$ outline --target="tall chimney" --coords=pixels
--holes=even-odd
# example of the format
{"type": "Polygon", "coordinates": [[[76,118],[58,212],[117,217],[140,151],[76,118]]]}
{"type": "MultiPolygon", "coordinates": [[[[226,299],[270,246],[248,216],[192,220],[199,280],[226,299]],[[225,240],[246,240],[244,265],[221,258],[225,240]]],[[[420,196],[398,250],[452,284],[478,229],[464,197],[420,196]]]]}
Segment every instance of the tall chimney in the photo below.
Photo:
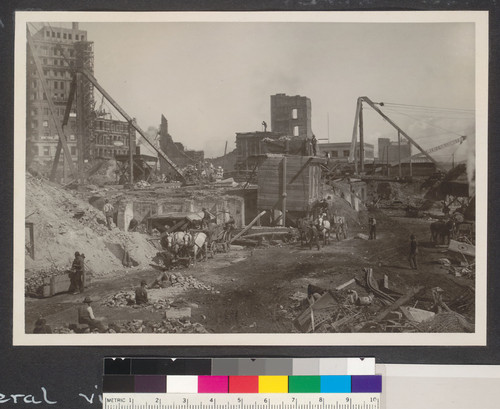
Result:
{"type": "Polygon", "coordinates": [[[79,23],[77,22],[72,22],[72,29],[74,30],[78,30],[79,28],[79,23]]]}

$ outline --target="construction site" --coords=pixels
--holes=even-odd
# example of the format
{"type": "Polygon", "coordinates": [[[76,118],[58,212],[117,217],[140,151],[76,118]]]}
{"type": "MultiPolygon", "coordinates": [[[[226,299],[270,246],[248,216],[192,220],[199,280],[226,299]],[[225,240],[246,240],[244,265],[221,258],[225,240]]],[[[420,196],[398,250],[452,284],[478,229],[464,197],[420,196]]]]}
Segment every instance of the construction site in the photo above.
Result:
{"type": "MultiPolygon", "coordinates": [[[[306,96],[270,95],[270,124],[263,120],[258,131],[237,132],[218,158],[206,158],[203,150],[190,149],[170,134],[168,121],[177,120],[157,111],[160,125],[143,130],[132,112],[126,112],[94,75],[93,43],[76,22],[69,29],[46,25],[28,32],[25,206],[25,333],[116,333],[452,333],[475,332],[475,134],[450,135],[445,142],[424,147],[391,113],[398,107],[362,96],[351,103],[355,109],[351,135],[341,139],[317,138],[312,129],[312,100],[306,96]],[[378,145],[367,143],[366,111],[383,121],[393,133],[378,138],[378,145]],[[446,162],[435,156],[444,150],[454,153],[460,147],[467,155],[446,162]],[[91,307],[91,317],[81,318],[82,305],[91,307]]],[[[464,113],[444,108],[447,116],[464,113]]]]}

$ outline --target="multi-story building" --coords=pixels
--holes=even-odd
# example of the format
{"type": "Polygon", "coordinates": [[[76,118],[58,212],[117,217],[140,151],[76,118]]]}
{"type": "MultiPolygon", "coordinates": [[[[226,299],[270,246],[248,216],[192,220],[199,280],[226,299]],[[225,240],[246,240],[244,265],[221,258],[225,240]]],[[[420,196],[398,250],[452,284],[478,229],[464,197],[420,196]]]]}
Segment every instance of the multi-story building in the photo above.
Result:
{"type": "Polygon", "coordinates": [[[397,162],[400,157],[404,162],[404,160],[408,161],[408,159],[411,155],[411,147],[410,143],[405,140],[402,140],[400,146],[397,141],[392,141],[388,138],[378,138],[378,158],[379,162],[384,163],[392,163],[397,162]]]}
{"type": "Polygon", "coordinates": [[[93,142],[91,145],[91,156],[94,158],[102,158],[107,159],[115,157],[117,155],[124,155],[129,153],[129,141],[132,141],[132,150],[135,154],[136,135],[135,129],[126,122],[104,117],[99,117],[94,120],[93,138],[93,142]]]}
{"type": "Polygon", "coordinates": [[[284,94],[271,95],[271,128],[272,132],[286,134],[284,135],[299,137],[303,139],[311,139],[313,134],[311,126],[311,100],[303,96],[288,96],[284,94]]]}
{"type": "MultiPolygon", "coordinates": [[[[319,156],[325,156],[328,154],[329,159],[340,161],[348,161],[351,151],[351,142],[341,142],[337,143],[328,143],[318,144],[319,156]]],[[[374,158],[374,145],[372,144],[364,143],[364,154],[365,162],[373,162],[374,158]]],[[[359,144],[357,144],[355,157],[359,159],[359,144]]]]}
{"type": "MultiPolygon", "coordinates": [[[[73,23],[71,28],[56,27],[49,25],[44,26],[38,31],[32,35],[32,40],[42,68],[42,74],[47,84],[56,112],[56,120],[62,122],[68,99],[72,75],[71,66],[81,64],[93,73],[93,43],[87,41],[87,32],[79,29],[78,23],[73,23]]],[[[27,51],[27,96],[26,135],[28,144],[27,149],[28,162],[32,160],[43,162],[53,160],[59,137],[52,117],[49,110],[47,96],[43,91],[39,74],[29,47],[27,51]]],[[[68,137],[68,144],[73,160],[77,159],[77,120],[76,103],[73,102],[72,109],[66,129],[68,137]]],[[[86,80],[81,89],[86,93],[82,106],[84,110],[89,111],[92,100],[92,85],[86,80]]],[[[89,112],[82,112],[83,116],[89,117],[89,112]]],[[[84,138],[89,139],[91,135],[87,134],[84,138]]],[[[84,139],[84,147],[88,146],[84,139]]]]}

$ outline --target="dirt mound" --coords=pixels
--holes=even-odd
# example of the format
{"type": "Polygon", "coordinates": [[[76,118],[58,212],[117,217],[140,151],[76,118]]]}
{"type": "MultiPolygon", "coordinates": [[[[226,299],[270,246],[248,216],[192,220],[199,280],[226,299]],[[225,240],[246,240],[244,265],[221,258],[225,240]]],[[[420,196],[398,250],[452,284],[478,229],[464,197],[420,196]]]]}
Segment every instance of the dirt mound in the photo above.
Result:
{"type": "Polygon", "coordinates": [[[73,193],[43,179],[35,178],[27,173],[26,180],[26,209],[27,221],[34,223],[35,253],[34,261],[28,254],[25,258],[25,268],[29,270],[46,270],[55,266],[59,268],[70,268],[76,251],[85,254],[85,262],[87,269],[93,272],[95,276],[102,276],[114,271],[124,269],[122,262],[126,250],[137,267],[147,267],[150,261],[156,252],[155,248],[147,241],[146,236],[136,232],[130,233],[121,231],[115,228],[111,231],[107,229],[103,214],[88,203],[77,197],[73,193]]]}
{"type": "Polygon", "coordinates": [[[352,207],[349,202],[344,199],[340,197],[332,194],[330,199],[328,199],[330,213],[333,215],[346,217],[345,218],[349,226],[367,224],[367,217],[363,211],[359,212],[352,207]]]}

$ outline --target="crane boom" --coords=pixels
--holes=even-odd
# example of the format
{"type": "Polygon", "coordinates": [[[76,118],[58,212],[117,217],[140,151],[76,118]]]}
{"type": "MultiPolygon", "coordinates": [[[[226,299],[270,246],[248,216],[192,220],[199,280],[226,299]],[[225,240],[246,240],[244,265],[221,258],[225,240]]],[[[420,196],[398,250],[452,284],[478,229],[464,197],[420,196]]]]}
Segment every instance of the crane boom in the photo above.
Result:
{"type": "MultiPolygon", "coordinates": [[[[426,150],[426,153],[429,154],[440,150],[458,143],[462,143],[468,137],[464,136],[460,137],[426,150]]],[[[421,157],[421,153],[417,153],[417,154],[403,158],[400,160],[403,161],[410,159],[414,159],[420,157],[421,157]]],[[[397,164],[398,162],[399,161],[394,161],[390,163],[391,166],[397,164]]]]}
{"type": "Polygon", "coordinates": [[[126,112],[107,92],[98,82],[96,78],[85,68],[77,68],[101,93],[113,106],[129,123],[146,141],[176,172],[184,181],[185,178],[182,172],[174,162],[165,154],[161,148],[157,147],[152,139],[139,127],[134,119],[129,116],[126,112]]]}

